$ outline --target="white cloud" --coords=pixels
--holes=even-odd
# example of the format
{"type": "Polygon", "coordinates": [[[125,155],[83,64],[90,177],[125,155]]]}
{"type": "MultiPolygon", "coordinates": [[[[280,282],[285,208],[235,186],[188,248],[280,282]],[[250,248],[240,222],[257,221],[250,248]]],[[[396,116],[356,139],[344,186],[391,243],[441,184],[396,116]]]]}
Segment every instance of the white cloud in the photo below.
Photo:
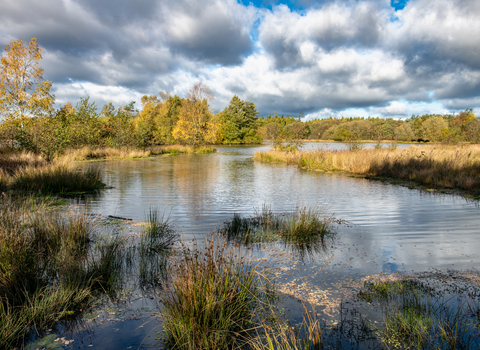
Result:
{"type": "Polygon", "coordinates": [[[406,104],[402,102],[394,101],[393,100],[389,106],[381,108],[377,108],[374,113],[387,116],[403,116],[408,115],[408,108],[406,104]]]}
{"type": "Polygon", "coordinates": [[[215,110],[222,109],[235,93],[242,99],[254,101],[263,115],[275,111],[281,114],[297,115],[302,110],[307,116],[362,115],[405,116],[419,112],[452,111],[470,107],[479,108],[480,80],[480,2],[473,0],[410,0],[404,9],[395,12],[388,1],[328,1],[296,12],[283,5],[273,7],[272,11],[242,5],[234,0],[146,0],[133,4],[128,0],[107,0],[100,2],[92,0],[45,0],[41,3],[31,0],[4,0],[0,5],[0,44],[6,44],[14,38],[36,37],[45,50],[42,64],[47,79],[54,81],[55,93],[60,104],[71,97],[72,102],[88,94],[100,104],[111,101],[120,106],[145,95],[165,91],[184,96],[195,81],[203,81],[216,93],[215,110]]]}

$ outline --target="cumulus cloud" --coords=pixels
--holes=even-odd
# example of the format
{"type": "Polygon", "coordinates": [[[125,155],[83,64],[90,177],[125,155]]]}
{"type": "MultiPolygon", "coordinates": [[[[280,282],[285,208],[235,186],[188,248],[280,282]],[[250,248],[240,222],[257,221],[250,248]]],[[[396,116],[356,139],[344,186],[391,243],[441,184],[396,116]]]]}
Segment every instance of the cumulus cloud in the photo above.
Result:
{"type": "Polygon", "coordinates": [[[302,53],[302,46],[305,53],[305,43],[310,44],[310,50],[317,48],[327,51],[334,50],[345,46],[358,48],[375,46],[378,42],[382,35],[382,24],[385,20],[385,14],[372,2],[361,2],[353,5],[349,3],[341,4],[335,3],[326,5],[319,9],[312,9],[304,15],[291,10],[285,5],[276,6],[273,11],[266,14],[262,23],[259,28],[259,37],[262,44],[268,52],[275,56],[277,64],[281,67],[289,66],[295,64],[308,63],[302,53]]]}
{"type": "Polygon", "coordinates": [[[57,84],[53,90],[53,91],[56,96],[56,100],[58,107],[68,102],[74,104],[82,98],[93,96],[98,97],[95,99],[90,99],[91,102],[95,102],[98,112],[100,112],[104,104],[111,102],[115,105],[122,106],[132,101],[137,103],[136,107],[139,107],[139,102],[142,96],[138,92],[124,87],[116,86],[109,86],[99,85],[88,82],[81,83],[77,82],[72,83],[57,84]]]}
{"type": "Polygon", "coordinates": [[[166,91],[183,96],[194,82],[201,81],[209,85],[217,97],[213,106],[216,111],[224,108],[234,94],[255,102],[261,114],[272,113],[296,115],[302,111],[309,117],[359,115],[405,116],[427,108],[445,111],[479,107],[480,83],[480,2],[473,0],[410,0],[404,8],[396,11],[388,0],[330,0],[324,1],[296,0],[297,10],[271,2],[271,9],[243,5],[235,0],[144,0],[137,2],[126,0],[95,1],[91,0],[3,0],[0,6],[0,45],[7,45],[12,39],[37,37],[39,44],[45,48],[42,64],[46,78],[53,81],[58,103],[88,94],[100,104],[110,101],[123,105],[144,95],[166,91]]]}

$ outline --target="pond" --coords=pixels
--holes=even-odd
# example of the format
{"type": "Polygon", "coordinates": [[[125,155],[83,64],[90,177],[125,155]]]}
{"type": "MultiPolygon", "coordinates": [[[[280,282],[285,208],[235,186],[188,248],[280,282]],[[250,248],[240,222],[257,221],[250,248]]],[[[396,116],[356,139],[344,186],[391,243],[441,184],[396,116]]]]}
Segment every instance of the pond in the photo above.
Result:
{"type": "MultiPolygon", "coordinates": [[[[184,241],[201,240],[237,214],[249,216],[264,205],[276,213],[289,211],[300,206],[315,206],[337,220],[337,236],[327,251],[309,256],[297,256],[293,253],[277,254],[281,247],[275,246],[276,253],[260,248],[259,255],[267,257],[278,255],[282,266],[291,268],[282,278],[284,282],[280,289],[292,297],[284,302],[293,319],[302,318],[301,304],[295,301],[307,293],[316,296],[317,305],[328,315],[332,305],[330,301],[340,296],[341,282],[381,273],[426,271],[434,269],[445,270],[466,270],[478,268],[480,261],[479,237],[480,213],[479,203],[455,195],[428,192],[382,182],[304,170],[283,164],[265,164],[252,160],[255,151],[269,149],[269,145],[256,146],[221,146],[215,154],[188,154],[127,161],[110,161],[97,163],[104,173],[106,182],[113,187],[87,200],[87,212],[104,216],[112,215],[131,219],[135,222],[143,221],[150,208],[156,208],[170,218],[184,241]]],[[[153,348],[161,346],[161,340],[156,339],[161,328],[154,292],[144,293],[134,290],[124,303],[108,310],[93,311],[92,315],[68,329],[57,330],[57,334],[75,341],[64,348],[124,349],[153,348]]],[[[332,149],[343,145],[308,143],[305,148],[328,147],[332,149]]]]}

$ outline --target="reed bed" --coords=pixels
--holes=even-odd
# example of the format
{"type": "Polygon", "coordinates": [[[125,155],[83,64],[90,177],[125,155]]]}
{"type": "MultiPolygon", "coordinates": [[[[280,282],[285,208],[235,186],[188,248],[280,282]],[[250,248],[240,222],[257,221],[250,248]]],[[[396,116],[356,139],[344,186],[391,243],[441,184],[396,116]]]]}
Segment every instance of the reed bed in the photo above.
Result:
{"type": "Polygon", "coordinates": [[[0,154],[0,190],[5,191],[11,190],[23,192],[34,193],[45,195],[52,194],[62,194],[92,192],[99,190],[105,187],[102,181],[102,176],[98,169],[91,167],[82,169],[67,159],[56,160],[48,162],[41,157],[28,152],[17,152],[13,152],[0,154]]]}
{"type": "Polygon", "coordinates": [[[169,345],[176,349],[228,349],[240,347],[254,327],[254,318],[259,292],[258,265],[251,263],[239,249],[230,249],[225,242],[215,243],[213,237],[206,241],[205,247],[198,247],[195,241],[193,248],[183,245],[175,261],[170,268],[170,281],[165,292],[160,297],[163,304],[163,311],[164,330],[169,345]]]}
{"type": "Polygon", "coordinates": [[[352,151],[340,150],[341,151],[323,150],[287,152],[274,151],[256,152],[254,158],[261,161],[270,162],[284,162],[288,164],[293,164],[306,169],[328,172],[337,171],[360,175],[386,177],[414,182],[427,186],[476,191],[480,191],[480,146],[476,145],[453,146],[441,145],[431,145],[419,147],[411,146],[406,149],[364,149],[352,151]]]}

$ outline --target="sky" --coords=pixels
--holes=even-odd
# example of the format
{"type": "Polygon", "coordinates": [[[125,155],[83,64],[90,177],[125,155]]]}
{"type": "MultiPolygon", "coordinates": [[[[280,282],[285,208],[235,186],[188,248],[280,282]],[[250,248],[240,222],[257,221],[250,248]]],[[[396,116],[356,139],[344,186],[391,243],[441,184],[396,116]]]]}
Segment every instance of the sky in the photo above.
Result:
{"type": "Polygon", "coordinates": [[[215,97],[211,105],[216,112],[221,111],[235,94],[244,100],[253,101],[261,116],[273,113],[298,116],[302,111],[306,119],[330,117],[381,117],[402,118],[429,113],[454,113],[470,108],[480,117],[480,0],[328,0],[322,1],[304,0],[60,0],[1,0],[0,5],[0,43],[2,47],[19,38],[27,41],[34,36],[44,51],[40,65],[45,69],[44,78],[52,82],[57,107],[69,102],[75,105],[81,97],[88,97],[100,107],[111,101],[118,107],[136,100],[136,107],[141,109],[140,100],[143,95],[154,95],[162,91],[184,97],[195,82],[202,82],[211,89],[215,97]]]}

